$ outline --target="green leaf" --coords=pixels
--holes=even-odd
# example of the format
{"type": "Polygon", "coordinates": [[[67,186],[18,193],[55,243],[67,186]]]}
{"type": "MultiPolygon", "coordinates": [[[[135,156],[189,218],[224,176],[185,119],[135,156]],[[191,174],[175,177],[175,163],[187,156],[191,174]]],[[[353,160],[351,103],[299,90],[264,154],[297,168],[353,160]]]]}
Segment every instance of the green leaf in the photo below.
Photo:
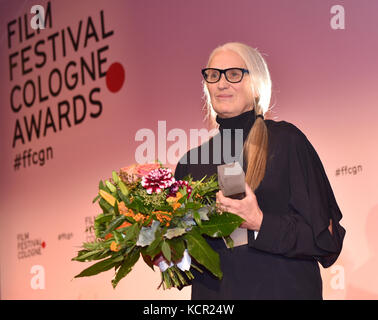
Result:
{"type": "Polygon", "coordinates": [[[142,257],[146,264],[154,271],[155,271],[154,269],[154,265],[150,256],[145,254],[142,251],[141,255],[142,253],[142,257]]]}
{"type": "Polygon", "coordinates": [[[86,250],[82,250],[79,252],[77,257],[72,258],[72,261],[86,262],[88,261],[99,260],[104,258],[110,255],[111,253],[112,252],[108,249],[100,249],[91,251],[86,250]]]}
{"type": "Polygon", "coordinates": [[[155,220],[154,220],[151,226],[149,227],[142,227],[139,233],[139,236],[136,245],[142,247],[150,245],[155,239],[155,235],[156,231],[160,224],[160,222],[155,220]]]}
{"type": "Polygon", "coordinates": [[[102,231],[101,237],[105,237],[108,233],[110,233],[122,224],[126,219],[127,218],[123,215],[119,215],[112,221],[110,223],[107,229],[103,232],[102,231]]]}
{"type": "Polygon", "coordinates": [[[96,217],[95,222],[96,223],[100,224],[111,221],[112,220],[114,215],[112,213],[109,213],[105,214],[100,214],[96,217]]]}
{"type": "Polygon", "coordinates": [[[130,226],[126,227],[127,229],[123,232],[124,236],[124,240],[122,241],[128,242],[126,241],[131,241],[136,242],[140,231],[138,224],[133,224],[130,226]]]}
{"type": "Polygon", "coordinates": [[[149,225],[150,225],[151,221],[153,220],[153,216],[152,215],[148,215],[150,216],[143,222],[143,226],[145,227],[149,225]]]}
{"type": "Polygon", "coordinates": [[[117,217],[120,213],[119,212],[118,204],[118,200],[115,200],[114,209],[115,214],[117,217]]]}
{"type": "Polygon", "coordinates": [[[198,226],[202,226],[202,224],[199,212],[196,210],[194,210],[193,213],[193,217],[198,226]]]}
{"type": "Polygon", "coordinates": [[[199,263],[205,267],[217,277],[222,280],[223,274],[220,268],[220,261],[219,254],[212,249],[206,241],[201,235],[197,227],[193,227],[191,231],[187,233],[183,236],[186,241],[189,254],[199,263]]]}
{"type": "Polygon", "coordinates": [[[116,230],[115,229],[112,233],[117,244],[123,243],[124,241],[124,239],[121,233],[116,230]]]}
{"type": "Polygon", "coordinates": [[[104,184],[102,180],[100,180],[99,185],[99,189],[107,191],[107,189],[104,184]]]}
{"type": "Polygon", "coordinates": [[[85,242],[84,241],[83,246],[87,251],[91,251],[100,249],[104,249],[108,247],[111,241],[107,240],[108,241],[103,241],[89,242],[85,242]]]}
{"type": "Polygon", "coordinates": [[[136,246],[135,244],[133,245],[132,245],[129,247],[127,247],[124,253],[124,255],[128,255],[128,254],[133,251],[136,246]]]}
{"type": "Polygon", "coordinates": [[[131,252],[127,255],[123,261],[121,266],[117,272],[115,277],[112,281],[112,285],[114,289],[115,288],[121,279],[125,277],[132,269],[132,268],[136,263],[138,260],[140,256],[140,250],[141,249],[137,248],[131,252]]]}
{"type": "Polygon", "coordinates": [[[167,241],[169,244],[172,250],[171,249],[172,255],[172,260],[175,261],[180,261],[183,256],[183,255],[185,248],[185,241],[181,238],[173,238],[175,239],[167,240],[167,241]]]}
{"type": "Polygon", "coordinates": [[[202,205],[199,203],[193,202],[189,202],[186,204],[186,208],[188,209],[192,209],[196,210],[200,209],[202,205]]]}
{"type": "Polygon", "coordinates": [[[116,257],[112,257],[102,261],[96,263],[90,267],[84,270],[79,274],[75,276],[75,278],[82,277],[91,276],[108,270],[115,266],[121,261],[123,260],[123,256],[120,256],[116,257]]]}
{"type": "Polygon", "coordinates": [[[164,236],[165,238],[170,239],[183,235],[185,232],[186,234],[186,230],[187,229],[183,228],[175,227],[177,228],[172,228],[167,230],[164,236]]]}
{"type": "Polygon", "coordinates": [[[225,236],[227,237],[224,237],[224,241],[225,240],[227,245],[229,248],[233,248],[234,247],[234,243],[233,239],[229,236],[225,236]]]}
{"type": "Polygon", "coordinates": [[[127,206],[135,212],[146,213],[146,206],[143,199],[138,196],[134,196],[133,202],[129,203],[127,206]]]}
{"type": "Polygon", "coordinates": [[[209,221],[203,221],[200,230],[201,233],[213,237],[225,237],[229,235],[245,221],[245,220],[238,216],[232,213],[225,212],[220,215],[218,214],[212,215],[209,221]]]}
{"type": "Polygon", "coordinates": [[[161,245],[163,241],[161,233],[158,232],[154,235],[156,235],[155,240],[148,246],[146,250],[146,254],[150,256],[153,259],[157,254],[161,252],[161,245]]]}
{"type": "Polygon", "coordinates": [[[169,261],[171,261],[171,250],[169,245],[168,242],[164,241],[163,240],[162,249],[161,247],[162,251],[162,252],[165,258],[169,261]]]}
{"type": "Polygon", "coordinates": [[[102,196],[98,195],[92,200],[92,203],[94,203],[102,196]]]}
{"type": "Polygon", "coordinates": [[[132,224],[136,224],[137,223],[135,219],[130,216],[124,216],[126,217],[126,221],[132,224]]]}
{"type": "Polygon", "coordinates": [[[203,220],[208,221],[209,219],[208,215],[209,211],[209,208],[205,206],[205,207],[200,208],[198,211],[199,215],[200,215],[200,219],[203,220]]]}
{"type": "Polygon", "coordinates": [[[71,259],[73,261],[78,261],[83,262],[90,259],[88,258],[99,253],[103,252],[103,249],[99,249],[97,250],[90,251],[86,250],[83,250],[79,251],[77,256],[71,259]]]}
{"type": "Polygon", "coordinates": [[[101,198],[99,202],[99,204],[101,208],[104,212],[112,212],[110,211],[114,210],[112,206],[106,201],[102,198],[101,198]]]}
{"type": "Polygon", "coordinates": [[[117,190],[117,193],[119,197],[121,200],[122,201],[124,202],[127,207],[129,207],[129,206],[131,203],[128,197],[126,196],[128,195],[124,195],[121,190],[117,190]]]}

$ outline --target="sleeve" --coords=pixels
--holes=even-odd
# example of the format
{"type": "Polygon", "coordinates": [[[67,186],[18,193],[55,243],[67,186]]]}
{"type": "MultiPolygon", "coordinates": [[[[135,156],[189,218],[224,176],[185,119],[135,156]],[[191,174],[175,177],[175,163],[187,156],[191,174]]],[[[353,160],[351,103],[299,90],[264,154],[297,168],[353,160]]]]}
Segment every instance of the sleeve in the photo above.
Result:
{"type": "Polygon", "coordinates": [[[320,262],[322,266],[326,268],[332,265],[337,259],[341,251],[344,237],[346,232],[339,222],[342,216],[321,161],[316,151],[303,133],[296,127],[296,132],[290,134],[289,157],[289,184],[290,192],[289,211],[284,213],[263,212],[263,221],[256,240],[252,231],[248,230],[248,246],[275,254],[280,254],[288,257],[304,259],[315,259],[320,262]],[[328,228],[332,221],[332,235],[328,228]]]}

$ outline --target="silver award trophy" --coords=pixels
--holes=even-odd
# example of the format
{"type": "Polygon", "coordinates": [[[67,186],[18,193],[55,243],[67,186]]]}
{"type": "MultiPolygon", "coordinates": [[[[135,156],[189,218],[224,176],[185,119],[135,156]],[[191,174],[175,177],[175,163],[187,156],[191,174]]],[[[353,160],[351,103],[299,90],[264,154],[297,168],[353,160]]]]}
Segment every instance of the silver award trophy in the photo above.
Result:
{"type": "MultiPolygon", "coordinates": [[[[239,200],[245,198],[245,174],[242,168],[238,162],[235,162],[227,164],[217,166],[218,178],[218,183],[221,190],[224,196],[239,200]]],[[[248,233],[246,228],[237,228],[230,236],[234,243],[234,247],[242,245],[246,245],[248,242],[248,233]]],[[[229,247],[225,241],[226,246],[229,247]]]]}

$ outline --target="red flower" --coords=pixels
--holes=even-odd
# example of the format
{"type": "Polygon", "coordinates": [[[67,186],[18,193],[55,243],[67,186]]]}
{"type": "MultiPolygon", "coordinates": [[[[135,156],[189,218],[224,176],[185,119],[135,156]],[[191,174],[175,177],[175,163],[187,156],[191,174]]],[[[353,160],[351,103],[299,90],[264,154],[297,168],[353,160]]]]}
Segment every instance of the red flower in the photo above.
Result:
{"type": "Polygon", "coordinates": [[[184,180],[180,180],[176,181],[171,185],[169,195],[168,193],[168,197],[175,197],[180,187],[183,188],[184,185],[186,187],[186,191],[188,194],[187,198],[189,198],[192,191],[192,189],[188,182],[184,180]]]}
{"type": "Polygon", "coordinates": [[[160,193],[163,189],[169,188],[175,181],[175,179],[172,175],[171,169],[163,168],[159,168],[149,172],[147,175],[142,177],[141,185],[146,189],[148,194],[156,193],[160,193]]]}

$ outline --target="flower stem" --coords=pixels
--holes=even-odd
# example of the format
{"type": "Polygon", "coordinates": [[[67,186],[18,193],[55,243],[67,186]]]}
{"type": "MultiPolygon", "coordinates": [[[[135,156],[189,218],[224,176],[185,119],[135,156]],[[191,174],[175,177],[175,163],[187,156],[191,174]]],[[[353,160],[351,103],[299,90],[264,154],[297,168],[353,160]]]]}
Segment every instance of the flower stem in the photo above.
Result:
{"type": "Polygon", "coordinates": [[[156,288],[159,289],[163,284],[163,289],[165,289],[164,286],[164,279],[162,271],[161,274],[161,281],[158,287],[156,288]]]}
{"type": "Polygon", "coordinates": [[[175,266],[174,265],[173,269],[176,274],[182,285],[187,285],[187,283],[185,279],[182,275],[180,269],[175,266]]]}
{"type": "Polygon", "coordinates": [[[169,282],[169,289],[173,287],[174,285],[173,279],[171,277],[168,271],[167,273],[167,278],[169,282]]]}
{"type": "Polygon", "coordinates": [[[167,271],[165,271],[163,272],[166,286],[167,289],[170,289],[172,286],[171,280],[169,276],[167,271]]]}
{"type": "Polygon", "coordinates": [[[192,267],[201,273],[203,273],[203,272],[199,267],[192,263],[191,262],[191,267],[192,267]]]}
{"type": "Polygon", "coordinates": [[[172,269],[174,268],[168,268],[168,271],[171,278],[174,283],[175,286],[178,287],[180,286],[180,283],[172,269]]]}
{"type": "Polygon", "coordinates": [[[194,277],[192,273],[191,274],[190,270],[186,270],[188,271],[185,271],[185,273],[189,280],[195,279],[194,278],[194,277]]]}

